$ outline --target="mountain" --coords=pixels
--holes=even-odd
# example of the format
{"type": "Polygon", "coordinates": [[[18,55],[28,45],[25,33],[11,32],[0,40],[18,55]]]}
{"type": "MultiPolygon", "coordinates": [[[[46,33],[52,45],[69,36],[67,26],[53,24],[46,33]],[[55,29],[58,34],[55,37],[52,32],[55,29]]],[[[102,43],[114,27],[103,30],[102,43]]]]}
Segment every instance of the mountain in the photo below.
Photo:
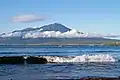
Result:
{"type": "Polygon", "coordinates": [[[78,31],[78,30],[67,28],[67,27],[63,25],[58,23],[54,23],[54,24],[45,25],[40,27],[35,28],[31,28],[31,27],[20,30],[16,30],[8,33],[4,33],[0,34],[0,44],[55,44],[53,45],[58,44],[99,44],[111,42],[117,42],[120,40],[108,39],[104,38],[102,35],[87,33],[78,31]]]}
{"type": "Polygon", "coordinates": [[[16,32],[26,32],[38,30],[41,32],[48,31],[59,31],[63,33],[64,32],[70,31],[71,29],[66,27],[63,25],[58,23],[54,23],[54,24],[45,25],[41,27],[35,28],[26,28],[22,30],[17,30],[13,31],[13,33],[16,32]]]}
{"type": "Polygon", "coordinates": [[[79,31],[68,28],[63,25],[58,23],[54,23],[54,24],[45,25],[41,27],[35,28],[26,28],[21,30],[17,30],[7,33],[0,34],[0,37],[14,37],[29,38],[36,38],[45,37],[43,38],[50,37],[58,37],[62,38],[69,37],[69,38],[74,37],[83,37],[87,35],[82,32],[79,32],[79,31]]]}
{"type": "Polygon", "coordinates": [[[42,31],[58,31],[63,33],[64,32],[70,31],[71,29],[64,26],[64,25],[57,23],[53,23],[55,24],[46,25],[41,27],[40,29],[43,29],[40,31],[44,32],[42,31]]]}

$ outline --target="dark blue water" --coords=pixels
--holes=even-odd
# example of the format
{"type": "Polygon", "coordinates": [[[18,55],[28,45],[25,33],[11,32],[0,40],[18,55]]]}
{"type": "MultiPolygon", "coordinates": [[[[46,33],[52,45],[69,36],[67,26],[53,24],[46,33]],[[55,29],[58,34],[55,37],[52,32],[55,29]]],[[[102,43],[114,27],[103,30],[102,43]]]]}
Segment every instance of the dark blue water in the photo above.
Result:
{"type": "MultiPolygon", "coordinates": [[[[104,60],[102,57],[102,61],[92,62],[69,62],[57,63],[39,64],[25,64],[17,65],[0,64],[0,80],[11,80],[9,79],[18,80],[31,80],[48,79],[77,79],[82,77],[91,76],[97,76],[112,77],[116,77],[120,76],[120,47],[118,46],[48,46],[30,47],[18,47],[20,46],[15,47],[11,46],[12,47],[0,47],[0,56],[24,56],[22,55],[29,56],[64,56],[74,56],[91,55],[109,55],[116,60],[112,62],[104,62],[104,60]]],[[[95,58],[94,60],[96,60],[95,58]]]]}

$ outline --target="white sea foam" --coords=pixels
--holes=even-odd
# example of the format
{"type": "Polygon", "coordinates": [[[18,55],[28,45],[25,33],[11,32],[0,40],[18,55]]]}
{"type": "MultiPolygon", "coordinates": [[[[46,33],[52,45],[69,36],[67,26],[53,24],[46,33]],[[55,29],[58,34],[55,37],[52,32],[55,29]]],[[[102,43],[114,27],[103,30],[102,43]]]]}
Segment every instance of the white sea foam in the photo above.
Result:
{"type": "Polygon", "coordinates": [[[78,56],[74,56],[70,57],[72,56],[67,57],[55,56],[42,56],[42,57],[47,59],[48,62],[56,62],[54,63],[60,62],[58,63],[67,62],[116,62],[116,60],[113,56],[106,54],[102,55],[104,54],[100,54],[98,55],[86,55],[78,56]]]}

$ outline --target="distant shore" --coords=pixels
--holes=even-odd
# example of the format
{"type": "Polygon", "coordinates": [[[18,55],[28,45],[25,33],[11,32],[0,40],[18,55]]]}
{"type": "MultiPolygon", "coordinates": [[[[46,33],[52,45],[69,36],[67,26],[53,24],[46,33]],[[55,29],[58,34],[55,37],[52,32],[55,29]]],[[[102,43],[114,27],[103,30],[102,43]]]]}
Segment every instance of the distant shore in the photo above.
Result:
{"type": "Polygon", "coordinates": [[[86,77],[84,78],[79,79],[81,80],[120,80],[120,78],[118,77],[86,77]]]}
{"type": "Polygon", "coordinates": [[[58,47],[67,46],[120,46],[120,43],[104,43],[92,44],[94,43],[90,44],[86,44],[88,43],[82,44],[64,44],[50,43],[51,44],[48,43],[44,44],[46,43],[41,44],[43,43],[39,44],[0,44],[0,46],[60,46],[58,47]]]}

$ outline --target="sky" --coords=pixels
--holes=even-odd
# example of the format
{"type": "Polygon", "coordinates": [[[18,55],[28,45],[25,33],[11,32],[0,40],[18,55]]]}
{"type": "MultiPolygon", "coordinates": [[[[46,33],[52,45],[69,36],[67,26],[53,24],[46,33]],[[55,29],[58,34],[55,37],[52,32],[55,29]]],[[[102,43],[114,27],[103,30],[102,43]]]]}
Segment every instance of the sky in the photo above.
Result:
{"type": "Polygon", "coordinates": [[[0,3],[0,33],[5,32],[9,32],[14,30],[23,29],[29,27],[36,27],[48,24],[55,23],[60,23],[70,28],[80,30],[78,31],[93,33],[111,34],[115,34],[119,35],[120,33],[120,0],[1,0],[0,3]]]}

